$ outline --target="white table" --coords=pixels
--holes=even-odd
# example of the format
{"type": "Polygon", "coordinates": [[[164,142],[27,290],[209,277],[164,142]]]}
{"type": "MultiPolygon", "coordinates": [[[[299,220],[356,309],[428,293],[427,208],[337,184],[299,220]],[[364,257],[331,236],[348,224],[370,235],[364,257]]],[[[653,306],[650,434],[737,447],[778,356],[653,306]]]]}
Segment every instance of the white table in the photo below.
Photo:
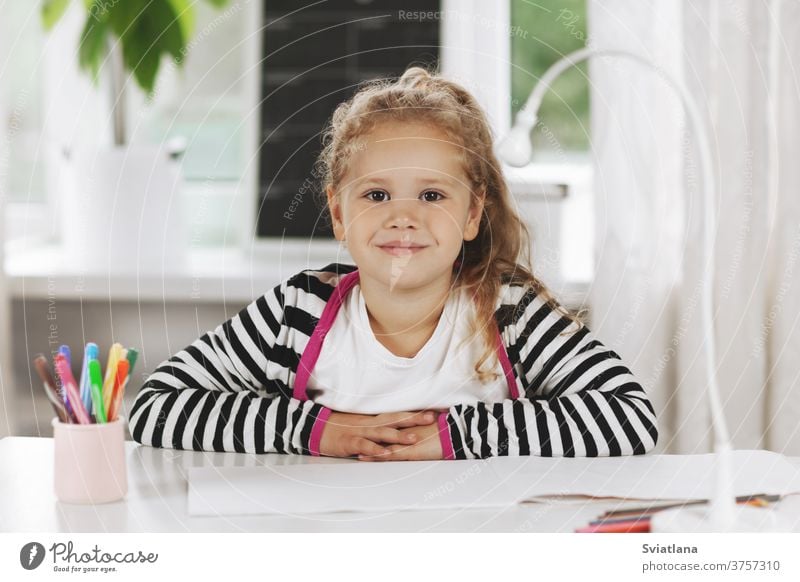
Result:
{"type": "MultiPolygon", "coordinates": [[[[254,455],[184,451],[146,447],[130,442],[126,443],[129,491],[123,501],[100,505],[73,505],[58,502],[53,492],[53,442],[51,438],[10,437],[0,440],[0,531],[11,532],[36,531],[41,532],[287,532],[323,531],[328,532],[474,532],[571,532],[610,509],[643,505],[641,501],[573,499],[517,504],[503,510],[477,509],[393,512],[389,514],[344,512],[292,517],[265,515],[226,517],[190,517],[187,513],[187,468],[198,466],[255,466],[269,464],[324,463],[347,461],[340,459],[285,455],[254,455]]],[[[777,509],[795,524],[794,531],[800,532],[800,495],[791,495],[777,504],[777,509]]],[[[792,462],[800,468],[800,459],[792,458],[792,462]]]]}

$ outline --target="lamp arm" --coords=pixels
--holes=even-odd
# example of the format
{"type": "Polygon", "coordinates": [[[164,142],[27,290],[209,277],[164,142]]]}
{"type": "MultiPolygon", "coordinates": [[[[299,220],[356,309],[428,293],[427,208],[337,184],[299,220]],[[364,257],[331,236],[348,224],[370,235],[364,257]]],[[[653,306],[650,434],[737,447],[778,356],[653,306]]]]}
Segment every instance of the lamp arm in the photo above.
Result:
{"type": "Polygon", "coordinates": [[[680,97],[696,134],[698,141],[703,190],[704,220],[703,248],[704,252],[704,271],[702,277],[701,320],[704,331],[707,384],[714,435],[714,450],[717,455],[716,493],[711,503],[711,515],[722,525],[731,521],[734,495],[730,470],[731,462],[731,446],[718,386],[716,370],[716,345],[714,333],[713,307],[714,245],[716,230],[716,209],[714,202],[716,187],[711,164],[711,150],[707,130],[698,105],[685,85],[651,61],[636,54],[624,50],[583,48],[566,55],[546,70],[534,88],[524,106],[517,115],[516,124],[532,129],[538,118],[538,111],[544,96],[555,79],[566,70],[592,57],[620,57],[629,59],[655,72],[673,88],[680,97]]]}

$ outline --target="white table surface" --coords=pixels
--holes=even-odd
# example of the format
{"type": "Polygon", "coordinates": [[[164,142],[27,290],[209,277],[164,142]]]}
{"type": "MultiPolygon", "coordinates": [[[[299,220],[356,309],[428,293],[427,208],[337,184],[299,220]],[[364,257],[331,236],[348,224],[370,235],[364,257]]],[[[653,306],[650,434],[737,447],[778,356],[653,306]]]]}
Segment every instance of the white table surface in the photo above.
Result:
{"type": "MultiPolygon", "coordinates": [[[[516,504],[504,509],[477,509],[393,512],[387,513],[345,512],[298,516],[259,515],[248,516],[190,517],[187,512],[187,468],[197,466],[252,466],[275,464],[354,462],[350,460],[290,455],[254,455],[184,451],[146,447],[127,441],[128,493],[124,500],[100,505],[75,505],[58,502],[53,491],[53,442],[51,438],[9,437],[0,440],[0,531],[75,532],[358,532],[569,532],[586,525],[606,510],[643,505],[639,500],[556,499],[516,504]]],[[[775,508],[794,523],[794,532],[800,532],[800,495],[791,495],[776,504],[775,508]]],[[[800,457],[787,459],[800,469],[800,457]]]]}

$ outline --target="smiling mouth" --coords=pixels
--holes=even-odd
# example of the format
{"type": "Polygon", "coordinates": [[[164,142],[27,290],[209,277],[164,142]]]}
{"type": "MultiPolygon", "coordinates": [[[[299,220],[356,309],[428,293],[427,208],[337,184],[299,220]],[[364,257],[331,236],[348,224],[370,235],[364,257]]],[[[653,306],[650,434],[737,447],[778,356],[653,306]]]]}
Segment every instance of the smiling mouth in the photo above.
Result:
{"type": "Polygon", "coordinates": [[[379,248],[385,252],[392,255],[397,256],[406,256],[415,254],[427,248],[428,247],[422,246],[407,247],[399,246],[381,246],[377,248],[379,248]]]}

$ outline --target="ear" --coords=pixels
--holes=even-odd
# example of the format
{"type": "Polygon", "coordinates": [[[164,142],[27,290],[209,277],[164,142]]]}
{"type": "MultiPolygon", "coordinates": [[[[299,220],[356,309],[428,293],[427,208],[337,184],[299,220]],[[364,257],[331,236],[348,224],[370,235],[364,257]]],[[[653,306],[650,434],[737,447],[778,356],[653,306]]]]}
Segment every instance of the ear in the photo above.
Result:
{"type": "Polygon", "coordinates": [[[464,241],[471,241],[477,237],[483,212],[485,200],[485,190],[482,190],[478,197],[478,200],[472,202],[469,212],[467,222],[464,229],[464,241]]]}
{"type": "Polygon", "coordinates": [[[344,226],[341,206],[339,202],[339,198],[331,185],[326,187],[327,203],[331,213],[334,235],[337,240],[344,240],[345,236],[345,230],[344,226]]]}

